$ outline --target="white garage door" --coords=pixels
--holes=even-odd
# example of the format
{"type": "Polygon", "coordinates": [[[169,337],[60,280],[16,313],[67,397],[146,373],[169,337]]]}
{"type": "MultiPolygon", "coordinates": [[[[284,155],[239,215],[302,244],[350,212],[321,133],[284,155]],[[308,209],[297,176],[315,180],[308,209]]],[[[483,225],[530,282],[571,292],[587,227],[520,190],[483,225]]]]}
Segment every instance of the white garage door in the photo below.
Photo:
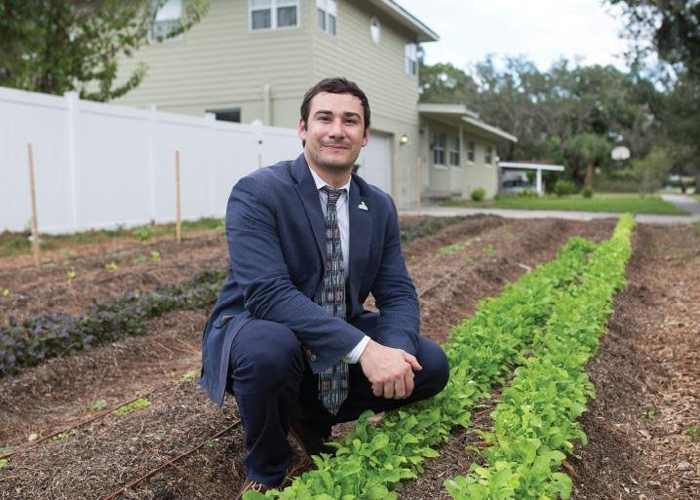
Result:
{"type": "Polygon", "coordinates": [[[369,183],[378,187],[391,195],[391,136],[372,131],[370,137],[368,144],[362,149],[357,161],[360,166],[358,170],[358,174],[369,183]]]}

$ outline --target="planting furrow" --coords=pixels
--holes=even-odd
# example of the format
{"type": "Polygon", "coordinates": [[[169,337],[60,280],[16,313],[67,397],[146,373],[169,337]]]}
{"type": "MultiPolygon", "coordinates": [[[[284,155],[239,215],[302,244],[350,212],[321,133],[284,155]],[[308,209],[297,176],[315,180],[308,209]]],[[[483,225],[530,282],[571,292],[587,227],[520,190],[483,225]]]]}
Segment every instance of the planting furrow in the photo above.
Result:
{"type": "MultiPolygon", "coordinates": [[[[456,327],[450,335],[451,342],[444,346],[451,363],[450,381],[444,391],[434,398],[396,412],[389,412],[377,426],[369,425],[370,412],[366,412],[359,420],[355,432],[334,445],[339,449],[334,457],[323,455],[315,458],[317,469],[304,474],[285,490],[267,492],[266,497],[285,499],[301,498],[328,499],[376,499],[397,498],[394,490],[402,480],[413,478],[421,472],[424,459],[439,455],[430,447],[446,440],[453,426],[470,426],[470,409],[517,364],[521,364],[530,350],[532,341],[549,319],[560,290],[574,286],[587,267],[587,255],[595,248],[594,244],[580,238],[573,238],[559,253],[555,260],[538,268],[507,287],[499,297],[483,302],[475,316],[456,327]]],[[[249,492],[245,498],[251,500],[266,496],[256,492],[249,492]]]]}
{"type": "Polygon", "coordinates": [[[546,326],[534,339],[533,353],[516,372],[510,386],[504,389],[493,415],[494,424],[492,432],[481,433],[485,440],[493,445],[482,452],[487,462],[485,466],[473,465],[470,475],[455,477],[444,482],[449,494],[456,500],[505,500],[512,499],[569,498],[572,486],[570,478],[559,470],[567,453],[572,453],[575,439],[586,443],[586,437],[576,420],[586,409],[587,399],[594,396],[594,389],[585,371],[586,363],[596,352],[599,337],[604,331],[608,316],[612,311],[612,298],[625,284],[625,265],[631,254],[630,236],[634,224],[631,216],[625,215],[620,220],[611,239],[599,245],[589,258],[589,263],[577,286],[561,290],[546,326]]]}

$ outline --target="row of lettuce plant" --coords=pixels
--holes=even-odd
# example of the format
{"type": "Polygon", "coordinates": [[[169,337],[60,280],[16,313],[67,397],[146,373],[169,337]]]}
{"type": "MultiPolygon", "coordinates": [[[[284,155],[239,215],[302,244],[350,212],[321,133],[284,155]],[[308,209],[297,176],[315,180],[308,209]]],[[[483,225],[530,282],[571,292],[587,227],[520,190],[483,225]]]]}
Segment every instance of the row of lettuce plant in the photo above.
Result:
{"type": "Polygon", "coordinates": [[[466,427],[470,425],[470,411],[478,400],[488,395],[492,387],[512,371],[512,367],[523,362],[531,347],[532,340],[547,322],[556,304],[557,291],[574,286],[587,267],[587,257],[595,248],[595,244],[575,237],[561,249],[555,260],[536,269],[505,289],[499,297],[481,302],[476,314],[453,329],[449,343],[444,345],[451,364],[450,379],[446,388],[436,397],[401,410],[388,413],[378,425],[370,425],[371,412],[365,412],[359,420],[354,432],[338,443],[336,456],[322,455],[314,458],[317,468],[297,478],[286,489],[269,491],[265,495],[253,491],[246,493],[245,500],[265,498],[312,500],[392,499],[397,496],[394,490],[402,480],[414,478],[421,472],[424,459],[439,455],[430,447],[447,440],[453,427],[459,425],[466,427]]]}
{"type": "Polygon", "coordinates": [[[449,494],[456,500],[513,500],[569,498],[572,487],[571,479],[559,470],[565,456],[573,451],[575,440],[585,444],[587,439],[576,419],[586,410],[587,399],[596,395],[585,371],[585,365],[596,352],[600,335],[604,333],[607,320],[612,310],[612,298],[625,284],[625,266],[631,254],[632,217],[626,214],[620,220],[611,239],[599,246],[590,256],[590,262],[577,287],[561,291],[545,328],[535,340],[532,354],[516,372],[510,386],[504,390],[493,414],[494,426],[492,432],[482,433],[483,438],[494,445],[482,451],[487,465],[473,465],[468,476],[458,476],[445,482],[449,494]]]}
{"type": "Polygon", "coordinates": [[[211,304],[215,301],[222,282],[226,274],[226,270],[207,269],[198,273],[190,280],[179,283],[158,286],[154,291],[144,293],[128,292],[121,296],[104,302],[91,305],[86,313],[74,316],[67,313],[41,313],[26,318],[20,322],[11,317],[7,326],[0,326],[0,376],[18,373],[20,369],[38,364],[48,358],[76,353],[95,345],[120,339],[128,335],[143,334],[146,330],[147,320],[173,310],[195,309],[211,304]]]}

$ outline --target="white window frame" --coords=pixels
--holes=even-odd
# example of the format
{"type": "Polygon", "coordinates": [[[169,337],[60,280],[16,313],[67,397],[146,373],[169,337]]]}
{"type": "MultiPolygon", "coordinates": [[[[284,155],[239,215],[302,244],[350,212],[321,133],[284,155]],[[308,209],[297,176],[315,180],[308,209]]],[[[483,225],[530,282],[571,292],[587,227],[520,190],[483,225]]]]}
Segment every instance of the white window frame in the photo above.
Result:
{"type": "MultiPolygon", "coordinates": [[[[167,26],[173,23],[179,23],[182,17],[183,9],[183,0],[167,0],[166,2],[157,12],[154,20],[148,31],[148,43],[156,43],[158,35],[155,33],[157,25],[167,26]]],[[[163,41],[183,41],[183,32],[177,36],[170,38],[163,38],[163,41]]],[[[163,34],[165,35],[169,31],[166,27],[163,34]]]]}
{"type": "Polygon", "coordinates": [[[485,147],[484,156],[484,162],[486,166],[492,166],[493,164],[493,146],[489,145],[485,147]]]}
{"type": "Polygon", "coordinates": [[[459,136],[453,136],[451,142],[448,157],[449,164],[452,166],[459,167],[461,166],[460,157],[460,145],[459,136]]]}
{"type": "Polygon", "coordinates": [[[269,0],[269,6],[261,7],[256,7],[252,6],[253,0],[249,0],[248,5],[249,9],[249,13],[248,17],[249,21],[249,31],[254,32],[265,32],[275,30],[293,29],[300,26],[300,0],[269,0]],[[296,25],[278,27],[277,22],[277,10],[282,7],[296,7],[296,25]],[[270,27],[266,28],[253,28],[253,11],[263,11],[265,10],[270,10],[270,27]]]}
{"type": "Polygon", "coordinates": [[[467,144],[467,163],[472,165],[475,163],[476,155],[476,145],[475,141],[468,141],[467,144]]]}
{"type": "Polygon", "coordinates": [[[447,134],[444,132],[437,132],[437,130],[434,134],[434,141],[432,146],[433,158],[433,165],[436,167],[443,168],[443,169],[447,167],[446,160],[446,138],[447,134]],[[442,159],[442,163],[437,160],[440,155],[442,159]]]}
{"type": "Polygon", "coordinates": [[[337,6],[338,0],[316,0],[316,16],[317,22],[316,22],[318,29],[332,36],[337,36],[338,22],[337,6]],[[324,26],[319,26],[319,15],[323,14],[324,26]],[[334,28],[331,32],[331,19],[334,19],[334,28]]]}
{"type": "Polygon", "coordinates": [[[405,72],[416,77],[418,73],[417,43],[405,43],[405,72]]]}

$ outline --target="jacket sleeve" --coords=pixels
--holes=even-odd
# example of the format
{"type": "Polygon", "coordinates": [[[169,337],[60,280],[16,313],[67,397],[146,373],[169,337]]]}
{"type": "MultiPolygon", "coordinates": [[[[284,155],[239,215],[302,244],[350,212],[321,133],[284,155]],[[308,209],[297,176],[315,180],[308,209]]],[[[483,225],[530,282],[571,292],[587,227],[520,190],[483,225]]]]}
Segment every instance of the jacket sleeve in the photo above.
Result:
{"type": "MultiPolygon", "coordinates": [[[[271,200],[271,194],[255,176],[248,176],[239,181],[233,189],[227,206],[226,231],[232,274],[243,291],[245,308],[256,318],[279,323],[291,329],[303,345],[313,372],[317,373],[331,366],[354,348],[364,336],[363,332],[329,313],[296,288],[290,278],[281,247],[275,207],[271,200]]],[[[308,238],[314,238],[310,230],[308,238]]]]}
{"type": "Polygon", "coordinates": [[[383,345],[402,349],[411,355],[416,355],[418,348],[418,338],[420,326],[420,316],[418,299],[415,288],[406,268],[405,262],[401,249],[401,242],[397,211],[394,204],[390,201],[390,214],[388,218],[380,266],[371,291],[380,314],[377,326],[377,341],[383,345]]]}

